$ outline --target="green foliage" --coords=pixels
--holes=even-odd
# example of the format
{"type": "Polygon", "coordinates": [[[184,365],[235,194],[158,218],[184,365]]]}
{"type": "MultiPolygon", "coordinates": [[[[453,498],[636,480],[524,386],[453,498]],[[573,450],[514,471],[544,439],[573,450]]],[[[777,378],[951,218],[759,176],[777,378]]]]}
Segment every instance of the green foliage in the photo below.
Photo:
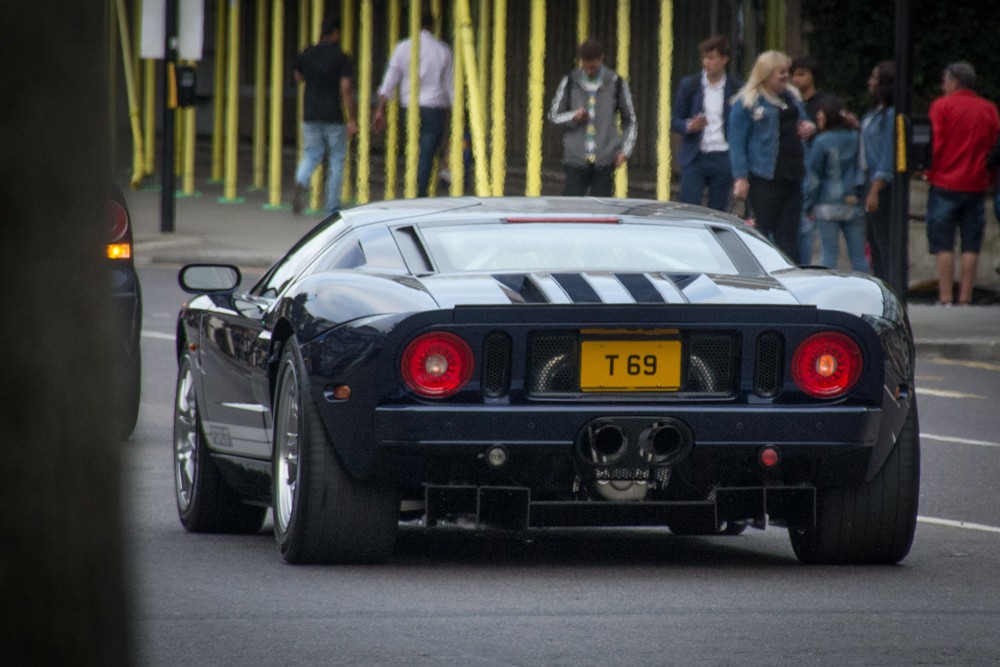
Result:
{"type": "MultiPolygon", "coordinates": [[[[925,115],[930,102],[940,94],[941,73],[947,64],[961,60],[970,62],[977,72],[977,92],[994,101],[1000,100],[1000,6],[995,0],[967,0],[961,3],[936,0],[910,0],[911,12],[913,115],[925,115]]],[[[870,105],[866,81],[874,65],[881,61],[894,59],[895,39],[895,2],[872,0],[802,0],[802,16],[810,24],[810,32],[805,36],[810,54],[816,58],[823,70],[822,88],[843,96],[852,111],[861,112],[870,105]]]]}

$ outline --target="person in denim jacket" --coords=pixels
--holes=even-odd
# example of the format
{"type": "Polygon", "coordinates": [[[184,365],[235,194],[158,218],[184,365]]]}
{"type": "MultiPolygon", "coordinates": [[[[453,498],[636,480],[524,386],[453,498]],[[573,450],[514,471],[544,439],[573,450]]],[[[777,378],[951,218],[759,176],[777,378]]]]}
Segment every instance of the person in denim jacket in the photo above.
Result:
{"type": "Polygon", "coordinates": [[[891,190],[894,168],[894,94],[895,66],[892,61],[883,61],[874,67],[868,80],[868,89],[876,104],[861,120],[861,149],[859,156],[865,193],[864,208],[867,220],[867,229],[873,273],[879,278],[888,279],[890,272],[891,250],[888,246],[889,232],[891,220],[891,190]]]}
{"type": "Polygon", "coordinates": [[[804,198],[804,210],[809,217],[815,219],[821,243],[821,264],[836,270],[838,263],[840,235],[844,236],[852,269],[859,272],[869,272],[865,249],[865,217],[859,202],[858,191],[860,180],[858,164],[859,133],[849,128],[843,101],[835,96],[828,96],[820,102],[816,115],[818,134],[813,138],[807,161],[806,188],[804,198]]]}
{"type": "Polygon", "coordinates": [[[789,86],[789,70],[791,59],[782,52],[771,50],[760,54],[745,85],[736,96],[730,114],[730,158],[734,179],[734,196],[740,199],[750,199],[759,231],[772,237],[776,245],[796,263],[800,262],[798,233],[802,210],[802,184],[805,170],[803,140],[815,133],[815,125],[807,120],[803,104],[796,90],[789,86]]]}

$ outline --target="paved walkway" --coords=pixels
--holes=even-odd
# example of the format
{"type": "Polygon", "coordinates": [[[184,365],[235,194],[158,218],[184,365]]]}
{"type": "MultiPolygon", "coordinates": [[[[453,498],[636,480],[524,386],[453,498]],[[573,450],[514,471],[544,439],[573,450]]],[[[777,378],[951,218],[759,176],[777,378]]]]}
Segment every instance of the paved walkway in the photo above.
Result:
{"type": "MultiPolygon", "coordinates": [[[[160,192],[154,189],[126,192],[134,222],[137,263],[177,265],[198,262],[216,262],[231,263],[244,267],[265,268],[280,258],[297,240],[322,219],[319,215],[294,216],[289,209],[271,210],[265,207],[265,192],[243,192],[241,203],[220,203],[221,186],[215,186],[198,196],[176,198],[175,227],[173,233],[161,233],[160,192]]],[[[1000,300],[992,288],[976,291],[982,305],[946,308],[930,304],[930,295],[919,291],[911,293],[908,310],[918,348],[923,355],[937,355],[989,363],[1000,363],[1000,300]]]]}

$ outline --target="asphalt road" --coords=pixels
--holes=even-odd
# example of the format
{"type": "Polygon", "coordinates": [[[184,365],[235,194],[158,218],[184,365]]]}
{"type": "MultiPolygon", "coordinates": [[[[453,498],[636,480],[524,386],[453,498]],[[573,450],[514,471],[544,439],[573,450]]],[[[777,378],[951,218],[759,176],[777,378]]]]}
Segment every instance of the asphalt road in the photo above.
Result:
{"type": "Polygon", "coordinates": [[[1000,664],[1000,484],[1000,442],[995,395],[1000,383],[1000,365],[920,357],[917,376],[923,462],[920,521],[911,555],[896,567],[807,567],[796,562],[784,529],[750,530],[736,538],[681,538],[660,530],[622,531],[592,530],[532,534],[529,540],[461,532],[437,533],[403,530],[391,564],[373,567],[309,567],[284,565],[267,526],[257,537],[186,534],[176,518],[172,473],[172,405],[176,367],[173,344],[174,316],[183,299],[173,268],[141,268],[145,301],[143,398],[139,424],[126,453],[127,548],[130,561],[134,647],[139,665],[246,665],[254,663],[364,665],[976,665],[1000,664]]]}

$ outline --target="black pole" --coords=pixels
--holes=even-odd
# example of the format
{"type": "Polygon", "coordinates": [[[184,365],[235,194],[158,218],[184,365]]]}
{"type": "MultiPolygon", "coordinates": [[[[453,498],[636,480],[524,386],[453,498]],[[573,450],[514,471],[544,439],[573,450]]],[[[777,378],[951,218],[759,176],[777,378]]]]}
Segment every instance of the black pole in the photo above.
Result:
{"type": "Polygon", "coordinates": [[[896,73],[894,93],[896,166],[892,191],[891,218],[888,240],[890,250],[889,275],[887,281],[905,305],[908,291],[909,241],[910,149],[912,142],[911,114],[912,102],[911,82],[912,70],[911,8],[909,0],[895,0],[895,57],[896,73]]]}
{"type": "Polygon", "coordinates": [[[177,0],[165,0],[164,49],[164,57],[161,64],[162,98],[162,124],[161,199],[161,232],[169,233],[174,231],[175,212],[174,138],[174,110],[175,90],[172,84],[172,75],[175,71],[177,56],[177,0]]]}

